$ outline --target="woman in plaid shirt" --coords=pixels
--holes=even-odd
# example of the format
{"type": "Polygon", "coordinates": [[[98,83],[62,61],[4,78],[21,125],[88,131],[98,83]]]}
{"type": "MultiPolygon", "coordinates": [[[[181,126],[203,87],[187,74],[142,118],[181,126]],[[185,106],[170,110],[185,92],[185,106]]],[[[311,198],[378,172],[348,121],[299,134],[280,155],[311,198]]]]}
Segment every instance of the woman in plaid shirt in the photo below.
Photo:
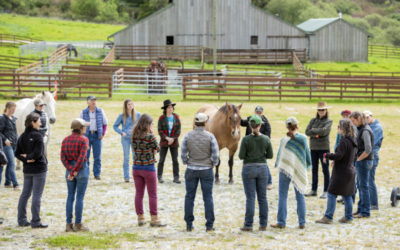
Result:
{"type": "Polygon", "coordinates": [[[147,188],[149,199],[149,203],[151,218],[150,226],[154,226],[158,227],[167,226],[158,219],[157,202],[157,180],[155,170],[155,156],[159,149],[156,137],[153,135],[152,124],[153,120],[149,114],[142,114],[132,132],[132,146],[135,153],[134,157],[133,174],[134,182],[136,191],[135,196],[135,207],[138,218],[138,225],[142,227],[145,223],[143,208],[143,202],[144,192],[147,186],[147,188]]]}
{"type": "Polygon", "coordinates": [[[174,107],[176,104],[171,102],[169,99],[164,101],[162,109],[164,110],[158,121],[158,132],[161,138],[160,145],[161,146],[160,153],[160,157],[158,165],[158,174],[157,172],[159,182],[162,183],[164,182],[162,178],[165,160],[168,149],[170,149],[173,165],[173,172],[174,178],[173,183],[181,183],[179,179],[178,149],[179,145],[178,139],[180,135],[181,129],[181,125],[179,117],[174,111],[174,107]]]}
{"type": "Polygon", "coordinates": [[[82,218],[84,198],[90,174],[87,160],[88,138],[84,136],[87,127],[91,124],[80,118],[75,118],[71,124],[72,134],[68,136],[63,140],[61,150],[61,160],[66,169],[65,177],[67,182],[68,194],[66,205],[66,232],[81,231],[88,231],[89,229],[81,223],[82,218]],[[76,194],[75,213],[75,225],[72,224],[73,213],[73,205],[75,196],[76,194]]]}

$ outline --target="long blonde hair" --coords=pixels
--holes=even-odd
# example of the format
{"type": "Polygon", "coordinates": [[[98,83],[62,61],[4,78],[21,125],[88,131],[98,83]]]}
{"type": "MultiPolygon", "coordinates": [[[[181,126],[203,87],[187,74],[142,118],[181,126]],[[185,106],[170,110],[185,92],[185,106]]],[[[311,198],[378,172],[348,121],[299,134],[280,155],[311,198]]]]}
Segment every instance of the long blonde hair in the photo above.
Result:
{"type": "MultiPolygon", "coordinates": [[[[123,112],[123,123],[125,126],[126,122],[126,121],[129,115],[128,112],[128,108],[127,106],[129,102],[133,102],[132,101],[131,99],[127,99],[124,101],[123,112]]],[[[130,115],[132,116],[132,123],[135,123],[136,119],[136,114],[135,107],[133,107],[133,108],[130,115]]]]}

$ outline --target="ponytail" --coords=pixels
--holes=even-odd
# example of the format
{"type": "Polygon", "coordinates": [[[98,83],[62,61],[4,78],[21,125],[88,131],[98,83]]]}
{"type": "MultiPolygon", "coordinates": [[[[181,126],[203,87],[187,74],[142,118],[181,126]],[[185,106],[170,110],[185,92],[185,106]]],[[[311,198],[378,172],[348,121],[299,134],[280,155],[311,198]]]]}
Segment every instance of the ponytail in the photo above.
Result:
{"type": "Polygon", "coordinates": [[[259,136],[260,135],[259,128],[261,125],[262,124],[258,124],[258,126],[254,121],[250,121],[250,126],[252,130],[252,134],[255,136],[259,136]]]}

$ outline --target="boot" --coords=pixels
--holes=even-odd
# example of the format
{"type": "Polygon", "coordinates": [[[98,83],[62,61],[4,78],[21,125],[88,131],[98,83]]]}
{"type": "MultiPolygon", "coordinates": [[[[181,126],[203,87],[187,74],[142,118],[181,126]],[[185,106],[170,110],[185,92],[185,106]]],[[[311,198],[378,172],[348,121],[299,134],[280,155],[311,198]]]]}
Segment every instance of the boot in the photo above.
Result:
{"type": "Polygon", "coordinates": [[[173,182],[179,184],[181,183],[181,180],[180,182],[179,177],[174,177],[174,178],[173,182]]]}
{"type": "Polygon", "coordinates": [[[66,230],[64,231],[69,232],[74,232],[73,224],[71,223],[67,223],[66,226],[66,230]]]}
{"type": "Polygon", "coordinates": [[[84,225],[85,224],[79,223],[81,224],[76,224],[74,225],[74,229],[76,232],[81,231],[89,231],[89,228],[84,225]]]}
{"type": "Polygon", "coordinates": [[[144,214],[139,214],[138,217],[138,226],[142,226],[146,224],[146,223],[145,219],[144,214]]]}
{"type": "Polygon", "coordinates": [[[158,215],[151,215],[151,219],[150,226],[153,227],[164,227],[168,224],[163,223],[159,220],[158,215]]]}
{"type": "Polygon", "coordinates": [[[320,220],[316,220],[316,223],[327,224],[332,224],[332,220],[328,218],[325,216],[321,219],[320,220]]]}

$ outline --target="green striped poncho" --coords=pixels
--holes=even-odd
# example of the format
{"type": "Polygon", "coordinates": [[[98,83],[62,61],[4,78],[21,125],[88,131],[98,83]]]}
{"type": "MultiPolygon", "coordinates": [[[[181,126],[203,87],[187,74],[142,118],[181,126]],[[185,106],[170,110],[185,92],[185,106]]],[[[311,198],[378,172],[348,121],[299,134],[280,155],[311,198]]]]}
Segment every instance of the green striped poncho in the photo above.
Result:
{"type": "Polygon", "coordinates": [[[307,172],[311,167],[311,157],[309,148],[307,142],[306,136],[298,133],[296,133],[293,139],[289,137],[282,138],[275,163],[275,167],[289,178],[290,178],[294,186],[300,193],[304,194],[308,183],[307,178],[307,172]]]}

